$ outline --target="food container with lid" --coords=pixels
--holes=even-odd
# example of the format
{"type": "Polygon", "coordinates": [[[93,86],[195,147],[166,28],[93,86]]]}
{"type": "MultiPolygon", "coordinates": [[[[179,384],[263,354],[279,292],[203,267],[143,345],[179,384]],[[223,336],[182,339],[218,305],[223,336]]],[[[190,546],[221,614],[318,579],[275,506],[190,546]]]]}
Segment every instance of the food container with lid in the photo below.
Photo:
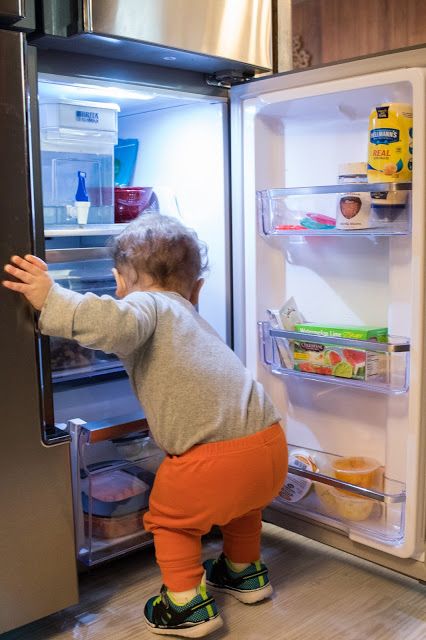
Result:
{"type": "Polygon", "coordinates": [[[114,191],[115,201],[115,205],[114,209],[115,213],[115,223],[123,223],[128,222],[134,219],[147,208],[150,202],[153,190],[152,187],[115,187],[114,191]]]}
{"type": "MultiPolygon", "coordinates": [[[[370,193],[357,191],[354,186],[354,191],[343,193],[338,196],[336,218],[336,228],[346,230],[353,230],[369,228],[370,224],[370,218],[371,200],[370,193]]],[[[339,166],[339,175],[338,180],[339,184],[367,184],[367,164],[362,162],[352,162],[343,164],[339,166]]]]}

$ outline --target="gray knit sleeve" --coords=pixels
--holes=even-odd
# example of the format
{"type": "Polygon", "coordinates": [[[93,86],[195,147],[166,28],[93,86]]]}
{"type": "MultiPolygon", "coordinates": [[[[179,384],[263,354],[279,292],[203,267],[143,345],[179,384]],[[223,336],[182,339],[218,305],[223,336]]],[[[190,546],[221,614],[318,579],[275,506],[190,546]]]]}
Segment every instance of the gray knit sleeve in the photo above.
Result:
{"type": "Polygon", "coordinates": [[[109,296],[103,296],[99,297],[91,293],[81,294],[63,288],[56,284],[51,289],[42,310],[39,321],[39,328],[43,334],[73,339],[84,346],[123,356],[127,356],[150,338],[156,328],[156,309],[155,302],[151,296],[142,292],[133,293],[122,300],[117,300],[109,296]]]}

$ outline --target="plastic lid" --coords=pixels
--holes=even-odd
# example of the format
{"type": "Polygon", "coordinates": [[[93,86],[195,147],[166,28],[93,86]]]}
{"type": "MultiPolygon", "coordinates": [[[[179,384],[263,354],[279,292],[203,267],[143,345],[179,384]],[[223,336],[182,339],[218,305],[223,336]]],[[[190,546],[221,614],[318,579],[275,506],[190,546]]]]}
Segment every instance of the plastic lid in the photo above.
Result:
{"type": "Polygon", "coordinates": [[[367,162],[351,162],[349,163],[344,163],[339,165],[339,176],[346,175],[367,175],[367,162]]]}

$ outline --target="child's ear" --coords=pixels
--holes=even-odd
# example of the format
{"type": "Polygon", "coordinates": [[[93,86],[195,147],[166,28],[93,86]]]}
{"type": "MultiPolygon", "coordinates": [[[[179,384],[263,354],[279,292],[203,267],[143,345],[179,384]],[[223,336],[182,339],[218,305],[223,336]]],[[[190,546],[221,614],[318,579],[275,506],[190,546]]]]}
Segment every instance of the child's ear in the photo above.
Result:
{"type": "Polygon", "coordinates": [[[116,268],[112,268],[112,272],[114,276],[116,284],[116,295],[118,298],[122,298],[126,296],[127,292],[127,286],[125,280],[122,275],[123,274],[120,274],[116,268]]]}
{"type": "Polygon", "coordinates": [[[204,279],[200,279],[195,282],[195,283],[190,294],[189,301],[195,306],[198,304],[200,291],[204,283],[204,279]]]}

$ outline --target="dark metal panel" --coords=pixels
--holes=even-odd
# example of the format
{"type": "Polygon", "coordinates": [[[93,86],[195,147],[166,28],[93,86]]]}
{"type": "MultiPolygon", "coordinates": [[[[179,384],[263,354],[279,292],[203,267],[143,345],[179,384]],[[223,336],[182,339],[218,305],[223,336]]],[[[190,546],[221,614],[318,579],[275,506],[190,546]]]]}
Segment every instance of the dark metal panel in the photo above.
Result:
{"type": "MultiPolygon", "coordinates": [[[[41,410],[33,313],[22,297],[0,287],[0,351],[2,358],[0,381],[1,426],[0,467],[1,471],[0,494],[1,521],[0,526],[0,633],[73,604],[78,599],[74,547],[74,531],[72,510],[69,445],[46,447],[41,441],[41,410]]],[[[30,151],[28,145],[27,84],[25,61],[25,44],[23,35],[13,31],[0,31],[0,153],[3,160],[0,173],[0,265],[4,264],[13,253],[24,254],[33,250],[31,222],[32,202],[30,179],[30,151]]]]}
{"type": "Polygon", "coordinates": [[[36,24],[35,15],[36,15],[35,0],[0,0],[0,23],[3,27],[21,31],[31,31],[35,29],[36,24]]]}
{"type": "Polygon", "coordinates": [[[20,19],[25,17],[24,6],[24,0],[0,0],[0,22],[5,23],[14,23],[20,19]]]}
{"type": "Polygon", "coordinates": [[[150,65],[92,56],[85,56],[80,53],[66,52],[59,54],[54,50],[44,50],[46,39],[34,43],[38,49],[39,72],[61,75],[66,75],[104,80],[115,80],[121,82],[139,83],[148,86],[171,89],[175,91],[190,92],[206,95],[227,97],[227,90],[207,85],[203,74],[193,71],[189,71],[170,69],[150,65]]]}

